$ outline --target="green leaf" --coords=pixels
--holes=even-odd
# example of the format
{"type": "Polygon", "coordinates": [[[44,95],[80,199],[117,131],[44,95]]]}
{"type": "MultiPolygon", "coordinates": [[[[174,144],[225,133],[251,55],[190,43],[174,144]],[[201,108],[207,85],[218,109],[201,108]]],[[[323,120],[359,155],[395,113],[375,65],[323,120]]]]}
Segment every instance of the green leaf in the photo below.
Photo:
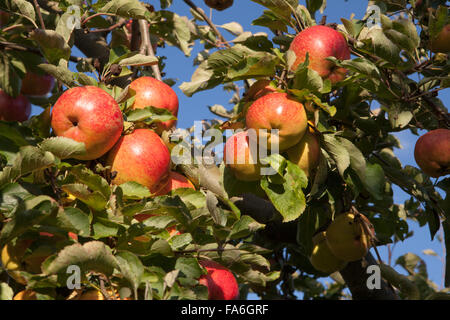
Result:
{"type": "Polygon", "coordinates": [[[67,169],[73,175],[74,175],[77,181],[88,186],[90,190],[94,191],[98,191],[108,200],[111,194],[111,190],[108,182],[104,178],[97,174],[95,174],[89,169],[82,165],[78,165],[67,169]]]}
{"type": "Polygon", "coordinates": [[[153,107],[154,106],[148,106],[141,109],[136,109],[132,110],[127,113],[127,121],[132,122],[145,122],[146,124],[150,124],[158,122],[163,122],[173,120],[178,120],[171,112],[166,109],[153,107]]]}
{"type": "Polygon", "coordinates": [[[120,60],[119,65],[122,66],[129,66],[136,67],[149,66],[153,65],[158,64],[158,58],[157,58],[153,56],[149,56],[141,54],[136,54],[132,56],[131,57],[120,60]]]}
{"type": "Polygon", "coordinates": [[[71,49],[62,36],[53,30],[47,30],[37,29],[32,31],[30,35],[30,39],[35,40],[39,45],[47,61],[52,64],[58,64],[61,58],[68,61],[71,53],[71,49]]]}
{"type": "Polygon", "coordinates": [[[14,3],[18,8],[21,14],[22,14],[27,17],[33,21],[37,20],[36,19],[36,16],[33,4],[25,0],[14,0],[14,3]]]}
{"type": "Polygon", "coordinates": [[[40,148],[44,151],[50,152],[59,158],[64,159],[71,158],[75,156],[81,156],[86,154],[85,144],[81,142],[78,142],[72,139],[64,137],[53,137],[44,140],[40,145],[40,148]]]}
{"type": "Polygon", "coordinates": [[[144,267],[142,263],[137,256],[132,253],[128,251],[120,251],[115,255],[122,276],[129,282],[134,290],[137,290],[141,282],[144,271],[144,267]]]}
{"type": "Polygon", "coordinates": [[[169,244],[166,240],[160,239],[153,243],[151,247],[151,253],[158,253],[162,255],[167,257],[171,257],[175,255],[174,254],[169,244]]]}
{"type": "Polygon", "coordinates": [[[114,270],[118,265],[116,258],[112,255],[111,249],[102,242],[98,241],[91,241],[82,245],[78,243],[68,246],[61,250],[53,260],[47,265],[44,264],[42,268],[45,274],[49,275],[51,274],[66,273],[67,268],[72,265],[78,266],[84,272],[93,271],[102,273],[107,276],[111,276],[114,270]]]}
{"type": "Polygon", "coordinates": [[[265,225],[259,223],[251,217],[247,215],[243,215],[232,227],[232,229],[229,235],[230,239],[235,239],[244,238],[265,227],[265,225]]]}
{"type": "Polygon", "coordinates": [[[129,182],[124,183],[119,186],[122,190],[124,199],[133,199],[137,200],[149,197],[151,196],[151,194],[148,188],[138,183],[133,181],[129,181],[129,182]]]}
{"type": "MultiPolygon", "coordinates": [[[[308,181],[304,172],[296,165],[289,161],[285,161],[286,172],[283,177],[281,184],[271,182],[271,176],[264,176],[261,182],[261,187],[263,188],[270,200],[277,210],[283,217],[283,222],[288,222],[296,219],[303,213],[306,207],[306,200],[302,188],[306,188],[308,181]]],[[[276,170],[278,166],[273,167],[273,164],[269,161],[272,167],[276,170]]],[[[269,159],[274,156],[270,156],[269,159]]]]}
{"type": "Polygon", "coordinates": [[[107,4],[102,7],[98,12],[112,13],[126,18],[141,19],[147,19],[149,12],[141,2],[137,0],[113,0],[107,2],[107,4]]]}
{"type": "Polygon", "coordinates": [[[337,140],[335,136],[327,134],[323,135],[324,141],[324,148],[334,161],[336,165],[341,176],[344,177],[344,173],[346,169],[350,166],[350,156],[346,148],[337,140]]]}
{"type": "Polygon", "coordinates": [[[100,211],[105,209],[107,204],[107,200],[101,192],[97,191],[91,192],[87,186],[83,184],[77,183],[71,184],[66,184],[61,187],[63,191],[67,192],[68,194],[72,195],[96,211],[100,211]]]}
{"type": "Polygon", "coordinates": [[[192,278],[197,279],[203,275],[203,270],[201,266],[199,264],[196,258],[191,258],[179,257],[176,262],[175,267],[176,270],[180,270],[185,276],[192,278]]]}
{"type": "Polygon", "coordinates": [[[371,194],[376,200],[382,200],[383,198],[384,189],[386,181],[383,168],[379,164],[375,164],[367,163],[365,174],[366,178],[362,181],[365,187],[371,194]]]}
{"type": "Polygon", "coordinates": [[[63,83],[70,88],[78,85],[76,83],[74,74],[69,70],[67,66],[67,62],[64,60],[60,60],[58,66],[50,64],[41,64],[37,66],[63,83]]]}
{"type": "Polygon", "coordinates": [[[82,236],[86,237],[90,235],[90,220],[89,215],[85,213],[81,210],[77,208],[68,207],[63,210],[59,210],[57,217],[57,225],[65,229],[69,229],[73,231],[82,236]]]}
{"type": "Polygon", "coordinates": [[[57,207],[56,202],[51,198],[47,196],[38,196],[25,201],[20,200],[18,205],[13,213],[12,219],[4,225],[0,233],[0,247],[1,247],[15,237],[19,236],[31,227],[50,215],[57,207]]]}

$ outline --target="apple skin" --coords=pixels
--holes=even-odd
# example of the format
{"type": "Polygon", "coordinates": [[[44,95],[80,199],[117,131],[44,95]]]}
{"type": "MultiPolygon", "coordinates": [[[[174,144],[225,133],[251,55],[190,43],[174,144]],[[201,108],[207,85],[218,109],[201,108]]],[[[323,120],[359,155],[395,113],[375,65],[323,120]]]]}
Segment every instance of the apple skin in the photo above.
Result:
{"type": "Polygon", "coordinates": [[[0,89],[0,120],[9,121],[18,121],[20,122],[25,121],[29,118],[31,111],[31,105],[29,101],[25,96],[21,94],[15,98],[10,96],[0,89]]]}
{"type": "Polygon", "coordinates": [[[25,76],[22,80],[21,93],[28,96],[33,96],[38,97],[45,96],[50,93],[54,86],[55,80],[52,76],[47,74],[43,75],[38,74],[31,72],[27,72],[25,76]]]}
{"type": "Polygon", "coordinates": [[[297,144],[302,138],[306,132],[307,128],[307,117],[305,109],[302,103],[292,99],[285,93],[271,93],[260,98],[253,103],[248,110],[246,117],[246,124],[247,128],[255,129],[259,140],[263,139],[267,139],[267,147],[270,148],[273,142],[270,132],[271,129],[279,129],[279,151],[283,151],[297,144]],[[267,129],[266,133],[258,129],[267,129]]]}
{"type": "Polygon", "coordinates": [[[217,10],[220,11],[224,10],[232,6],[234,1],[232,0],[204,0],[205,4],[209,7],[217,10]]]}
{"type": "Polygon", "coordinates": [[[438,34],[434,39],[432,39],[430,43],[431,51],[435,53],[446,53],[450,52],[450,24],[448,24],[444,26],[444,27],[438,34]]]}
{"type": "MultiPolygon", "coordinates": [[[[131,109],[139,109],[151,106],[158,108],[166,109],[172,113],[176,118],[178,114],[179,101],[175,91],[169,86],[163,82],[151,77],[141,77],[131,82],[129,87],[131,90],[129,92],[128,98],[135,96],[135,99],[131,109]],[[132,92],[134,89],[135,93],[132,92]]],[[[161,134],[163,130],[168,130],[176,125],[177,120],[171,120],[169,121],[156,123],[156,133],[161,134]]]]}
{"type": "Polygon", "coordinates": [[[35,291],[27,289],[19,292],[13,297],[13,300],[37,300],[37,296],[35,291]]]}
{"type": "Polygon", "coordinates": [[[126,182],[133,181],[137,182],[145,186],[154,194],[160,191],[168,183],[170,166],[170,154],[167,147],[159,136],[153,131],[149,129],[137,129],[130,134],[123,136],[119,140],[109,153],[106,161],[107,165],[111,167],[112,172],[116,171],[118,175],[112,180],[113,184],[122,184],[126,182]]]}
{"type": "MultiPolygon", "coordinates": [[[[364,233],[361,222],[355,219],[355,214],[351,213],[345,213],[337,216],[335,218],[329,226],[326,232],[327,236],[327,243],[332,253],[338,258],[347,262],[360,260],[367,254],[370,246],[370,239],[371,235],[364,233]]],[[[360,215],[361,219],[368,221],[363,215],[360,215]]]]}
{"type": "Polygon", "coordinates": [[[0,10],[0,27],[1,27],[5,26],[8,22],[10,17],[10,14],[7,12],[0,10]]]}
{"type": "Polygon", "coordinates": [[[291,67],[291,71],[295,71],[299,65],[306,60],[306,53],[309,52],[309,68],[316,71],[324,79],[329,79],[333,83],[341,81],[345,78],[347,70],[343,68],[336,67],[331,61],[326,60],[327,57],[333,56],[340,60],[346,60],[350,59],[350,51],[346,40],[342,34],[335,30],[329,27],[320,25],[316,25],[308,28],[297,34],[290,46],[289,50],[296,54],[296,59],[291,67]]]}
{"type": "Polygon", "coordinates": [[[208,288],[208,300],[235,300],[239,298],[239,288],[236,279],[230,270],[229,270],[215,261],[204,260],[200,260],[199,264],[206,269],[208,273],[207,275],[202,275],[199,279],[199,284],[204,285],[208,288]]]}
{"type": "Polygon", "coordinates": [[[311,129],[306,132],[304,136],[299,143],[290,148],[285,152],[287,152],[288,160],[298,165],[305,173],[309,177],[311,173],[319,164],[320,157],[321,155],[320,140],[311,129]]]}
{"type": "Polygon", "coordinates": [[[256,181],[261,179],[261,164],[259,163],[258,148],[250,149],[250,140],[247,131],[242,131],[235,134],[228,139],[224,147],[224,152],[223,150],[225,164],[231,171],[238,180],[247,181],[256,181]],[[244,163],[237,163],[242,162],[244,163]]]}
{"type": "Polygon", "coordinates": [[[123,116],[118,104],[107,92],[97,87],[91,86],[86,86],[82,87],[74,87],[64,92],[59,98],[53,107],[51,118],[51,125],[53,130],[56,135],[66,137],[85,144],[87,154],[79,156],[74,156],[75,159],[82,160],[91,160],[96,159],[102,156],[110,150],[118,140],[123,130],[123,116]]]}
{"type": "Polygon", "coordinates": [[[248,90],[245,96],[245,100],[250,101],[256,100],[270,93],[272,93],[276,92],[277,88],[272,84],[271,80],[267,79],[260,79],[253,83],[248,90]]]}
{"type": "Polygon", "coordinates": [[[337,258],[331,251],[326,241],[326,232],[322,232],[313,237],[313,241],[314,245],[310,261],[314,268],[319,271],[329,274],[342,270],[346,266],[346,262],[337,258]]]}
{"type": "Polygon", "coordinates": [[[173,190],[175,190],[181,188],[186,188],[195,189],[194,185],[184,176],[174,171],[170,171],[169,176],[169,180],[165,187],[160,190],[156,195],[159,196],[165,195],[169,193],[173,190]]]}
{"type": "Polygon", "coordinates": [[[415,144],[414,155],[416,162],[422,170],[424,172],[428,175],[435,178],[446,175],[450,173],[450,129],[436,129],[431,131],[430,131],[420,137],[415,144]]]}

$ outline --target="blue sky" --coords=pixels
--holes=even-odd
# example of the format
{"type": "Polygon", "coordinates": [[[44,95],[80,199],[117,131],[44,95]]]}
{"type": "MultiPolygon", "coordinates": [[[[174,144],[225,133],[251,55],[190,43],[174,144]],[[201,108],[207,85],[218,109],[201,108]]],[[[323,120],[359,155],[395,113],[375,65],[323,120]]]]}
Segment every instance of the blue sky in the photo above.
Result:
{"type": "MultiPolygon", "coordinates": [[[[186,97],[177,87],[183,82],[189,81],[194,70],[193,60],[202,47],[198,43],[192,53],[191,57],[185,57],[181,51],[173,47],[158,48],[158,55],[167,56],[165,73],[167,78],[172,78],[178,82],[174,87],[180,101],[180,107],[178,117],[178,126],[182,128],[191,127],[195,120],[210,119],[214,117],[209,111],[207,107],[215,104],[219,104],[229,108],[230,94],[219,88],[196,94],[191,98],[186,97]]],[[[430,278],[440,286],[442,279],[442,263],[438,257],[428,256],[421,252],[426,249],[431,249],[441,256],[442,252],[441,244],[436,240],[430,242],[428,227],[419,228],[417,224],[409,221],[410,227],[414,232],[413,238],[397,244],[393,253],[393,263],[398,256],[411,252],[417,254],[426,261],[430,278]]],[[[252,26],[251,22],[262,14],[263,7],[249,0],[235,0],[234,6],[222,12],[212,11],[212,19],[215,24],[219,25],[234,21],[239,22],[246,31],[257,32],[265,32],[272,36],[270,30],[256,26],[252,26]]],[[[327,22],[335,22],[340,23],[340,17],[349,19],[352,13],[357,18],[363,18],[368,2],[359,0],[333,0],[327,1],[328,5],[324,13],[327,17],[327,22]]],[[[413,155],[414,146],[418,137],[406,132],[397,134],[404,149],[396,149],[395,153],[400,159],[403,165],[411,165],[416,166],[413,155]]],[[[186,15],[191,17],[188,6],[181,0],[174,0],[174,3],[170,9],[180,15],[186,15]]],[[[395,199],[397,203],[401,203],[409,197],[396,187],[395,192],[395,199]]],[[[450,89],[439,91],[439,96],[447,106],[450,98],[450,89]]],[[[193,1],[209,14],[210,10],[204,4],[202,0],[193,1]]],[[[387,250],[382,246],[379,250],[383,260],[387,261],[387,250]]],[[[223,33],[228,40],[234,37],[225,31],[223,33]]],[[[33,108],[33,115],[40,111],[40,108],[33,108]]],[[[322,18],[319,12],[316,17],[317,22],[322,18]]],[[[160,1],[150,1],[154,5],[160,1]]],[[[78,54],[76,49],[73,54],[78,54]]],[[[300,2],[304,4],[305,0],[300,2]]]]}

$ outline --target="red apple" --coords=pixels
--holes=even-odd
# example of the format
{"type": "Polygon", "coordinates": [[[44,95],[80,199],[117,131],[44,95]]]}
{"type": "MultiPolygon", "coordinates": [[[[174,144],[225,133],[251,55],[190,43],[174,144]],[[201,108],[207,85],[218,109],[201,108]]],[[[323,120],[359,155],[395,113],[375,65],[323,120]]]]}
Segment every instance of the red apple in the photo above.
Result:
{"type": "Polygon", "coordinates": [[[251,85],[246,94],[245,99],[245,100],[250,101],[256,100],[265,95],[276,92],[276,88],[271,82],[271,80],[265,79],[260,79],[251,85]]]}
{"type": "Polygon", "coordinates": [[[295,145],[287,150],[288,159],[292,162],[298,165],[305,173],[308,177],[311,174],[312,170],[316,168],[319,164],[320,157],[321,153],[320,146],[320,141],[317,137],[312,130],[308,130],[298,144],[295,145]]]}
{"type": "Polygon", "coordinates": [[[85,155],[78,156],[73,157],[80,160],[91,160],[99,158],[111,149],[118,140],[123,130],[123,117],[118,104],[107,92],[97,87],[90,86],[72,88],[63,93],[59,98],[53,107],[52,114],[51,125],[56,135],[66,137],[84,143],[87,151],[85,155]]]}
{"type": "Polygon", "coordinates": [[[0,9],[0,27],[1,27],[5,26],[8,22],[10,17],[10,14],[8,12],[2,11],[0,9]]]}
{"type": "Polygon", "coordinates": [[[259,159],[258,152],[258,145],[254,142],[254,139],[250,140],[248,131],[242,131],[235,134],[228,139],[224,147],[224,162],[238,180],[247,181],[256,181],[261,179],[261,168],[262,166],[258,160],[259,159]]]}
{"type": "Polygon", "coordinates": [[[431,45],[431,51],[437,53],[437,52],[446,53],[450,52],[450,24],[448,24],[444,26],[444,27],[438,34],[435,38],[431,40],[430,47],[431,45]]]}
{"type": "Polygon", "coordinates": [[[428,132],[419,138],[416,143],[414,153],[415,161],[424,172],[428,175],[435,178],[446,175],[450,173],[450,129],[437,129],[428,132]]]}
{"type": "Polygon", "coordinates": [[[170,154],[167,147],[159,136],[153,131],[149,129],[137,129],[132,133],[121,137],[117,143],[109,153],[107,159],[107,165],[111,167],[111,172],[118,172],[112,182],[115,184],[122,184],[126,182],[133,181],[137,182],[145,186],[154,194],[158,192],[165,187],[168,182],[170,166],[170,154]]]}
{"type": "Polygon", "coordinates": [[[236,279],[230,270],[229,270],[215,261],[204,260],[200,260],[199,264],[207,270],[208,274],[200,277],[199,282],[201,285],[205,285],[208,289],[208,300],[234,300],[239,298],[239,288],[236,279]]]}
{"type": "Polygon", "coordinates": [[[0,120],[9,121],[24,121],[28,119],[30,115],[31,111],[31,105],[28,99],[24,95],[20,95],[14,98],[8,95],[2,90],[0,88],[0,120]]]}
{"type": "Polygon", "coordinates": [[[42,75],[31,72],[27,72],[25,76],[22,80],[21,93],[25,95],[32,96],[45,96],[50,93],[54,86],[55,82],[53,76],[45,74],[46,75],[42,75]]]}
{"type": "Polygon", "coordinates": [[[181,188],[190,188],[195,190],[195,188],[193,184],[184,176],[174,171],[170,171],[169,174],[169,178],[168,182],[164,188],[159,191],[156,195],[160,196],[161,195],[165,195],[174,190],[181,188]]]}
{"type": "MultiPolygon", "coordinates": [[[[176,117],[178,113],[179,103],[178,98],[174,90],[169,86],[163,82],[151,77],[141,77],[131,82],[130,86],[129,97],[135,95],[134,105],[130,106],[134,109],[138,109],[152,106],[158,108],[166,109],[172,113],[176,117]]],[[[162,131],[170,129],[176,125],[176,120],[169,120],[171,121],[161,122],[156,124],[156,130],[160,135],[162,131]]]]}
{"type": "Polygon", "coordinates": [[[279,151],[282,151],[298,143],[305,134],[307,127],[307,117],[305,109],[302,103],[292,99],[285,93],[272,93],[264,96],[255,101],[250,107],[246,116],[246,122],[247,128],[256,130],[259,140],[266,139],[268,147],[272,146],[274,137],[271,134],[271,129],[279,129],[279,151]]]}
{"type": "Polygon", "coordinates": [[[204,0],[205,4],[209,7],[220,11],[224,10],[232,6],[234,1],[232,0],[204,0]]]}
{"type": "Polygon", "coordinates": [[[344,80],[347,70],[336,66],[325,58],[332,56],[338,59],[343,60],[350,59],[350,51],[346,40],[342,34],[335,30],[329,27],[320,25],[316,25],[308,28],[300,32],[294,39],[290,46],[289,50],[296,54],[296,59],[290,70],[295,71],[299,65],[305,61],[307,51],[309,54],[309,68],[316,71],[324,79],[328,79],[333,83],[344,80]]]}

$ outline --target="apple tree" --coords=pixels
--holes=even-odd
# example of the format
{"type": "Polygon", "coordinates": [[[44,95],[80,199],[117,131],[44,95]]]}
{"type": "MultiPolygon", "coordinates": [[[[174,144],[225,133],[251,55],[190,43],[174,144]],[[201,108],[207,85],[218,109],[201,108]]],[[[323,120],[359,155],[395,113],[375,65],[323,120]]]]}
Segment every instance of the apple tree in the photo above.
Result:
{"type": "Polygon", "coordinates": [[[449,86],[450,20],[445,0],[367,1],[370,8],[362,19],[344,17],[339,24],[316,18],[327,9],[325,0],[251,0],[260,5],[261,15],[251,24],[267,28],[265,33],[251,33],[234,21],[217,27],[205,9],[224,10],[242,3],[230,0],[183,0],[191,15],[182,16],[173,11],[172,1],[91,0],[0,0],[0,246],[1,250],[0,299],[245,299],[251,292],[263,299],[295,299],[298,291],[307,299],[449,299],[450,259],[447,253],[444,291],[428,279],[425,262],[412,252],[396,260],[408,275],[397,272],[376,249],[414,236],[406,221],[415,220],[435,238],[442,227],[446,247],[450,246],[450,178],[450,115],[438,93],[449,86]],[[211,141],[204,145],[194,144],[196,128],[187,128],[182,140],[176,127],[178,100],[172,88],[176,84],[187,97],[221,86],[231,94],[230,107],[208,101],[212,119],[201,122],[203,133],[212,130],[226,140],[228,130],[242,130],[227,140],[223,162],[217,152],[211,152],[211,141]],[[178,83],[165,76],[167,46],[176,47],[189,58],[195,46],[201,52],[193,59],[196,69],[188,82],[178,83]],[[249,163],[251,128],[261,142],[264,129],[278,129],[279,150],[249,163]],[[403,165],[393,151],[402,146],[394,134],[405,131],[422,136],[412,154],[418,166],[403,165]],[[379,271],[379,288],[369,286],[369,267],[379,271]],[[394,202],[394,191],[400,189],[411,197],[403,203],[394,202]],[[245,163],[231,164],[238,154],[247,156],[245,163]],[[190,161],[173,161],[180,152],[190,161]],[[40,112],[30,117],[32,103],[40,112]],[[273,174],[258,174],[263,167],[273,174]],[[327,285],[318,280],[330,276],[327,285]]]}

